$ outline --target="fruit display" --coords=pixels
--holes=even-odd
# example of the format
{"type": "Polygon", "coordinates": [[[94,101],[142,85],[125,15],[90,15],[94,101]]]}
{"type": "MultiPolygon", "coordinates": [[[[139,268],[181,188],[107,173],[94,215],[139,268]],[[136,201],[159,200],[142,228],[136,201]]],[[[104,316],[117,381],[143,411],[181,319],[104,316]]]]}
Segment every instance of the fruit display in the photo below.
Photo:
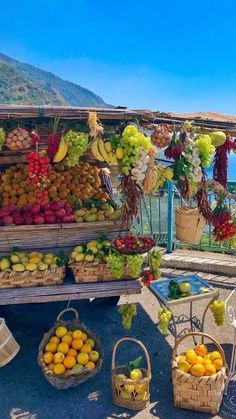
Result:
{"type": "Polygon", "coordinates": [[[4,146],[6,136],[5,133],[4,129],[0,127],[0,151],[2,150],[3,144],[4,146]]]}
{"type": "Polygon", "coordinates": [[[149,251],[155,244],[155,240],[150,236],[137,236],[131,233],[122,236],[120,236],[114,241],[113,245],[116,250],[120,252],[125,254],[134,253],[145,253],[149,251]]]}
{"type": "Polygon", "coordinates": [[[89,134],[91,138],[95,138],[102,135],[104,130],[101,123],[100,122],[97,117],[97,113],[95,112],[89,112],[88,119],[89,134]]]}
{"type": "Polygon", "coordinates": [[[51,253],[44,253],[36,251],[31,252],[17,251],[12,251],[9,255],[5,256],[0,259],[0,272],[21,272],[28,271],[32,272],[37,271],[45,271],[49,269],[55,269],[65,264],[66,263],[66,259],[63,253],[58,255],[51,253]]]}
{"type": "Polygon", "coordinates": [[[145,178],[147,169],[148,168],[148,164],[150,157],[148,153],[148,150],[142,150],[139,152],[138,159],[133,165],[133,167],[131,171],[131,175],[134,180],[141,186],[145,178]]]}
{"type": "Polygon", "coordinates": [[[32,141],[30,134],[24,129],[19,127],[20,128],[16,128],[10,132],[8,134],[5,141],[5,144],[10,150],[17,151],[29,149],[31,147],[32,141]]]}
{"type": "Polygon", "coordinates": [[[65,165],[69,167],[75,167],[79,162],[79,160],[83,153],[85,152],[88,145],[88,135],[85,133],[80,132],[76,132],[72,130],[69,130],[62,138],[68,146],[68,149],[66,155],[65,161],[65,165]]]}
{"type": "Polygon", "coordinates": [[[100,358],[100,354],[96,349],[96,343],[88,334],[79,329],[70,329],[64,326],[58,326],[55,330],[55,334],[50,337],[43,350],[43,362],[47,370],[51,371],[52,374],[62,376],[79,375],[86,370],[94,370],[100,358]]]}
{"type": "Polygon", "coordinates": [[[121,316],[121,324],[124,329],[130,329],[132,324],[132,318],[137,315],[137,311],[136,306],[134,303],[126,303],[128,304],[123,304],[119,305],[117,310],[118,312],[121,316]]]}
{"type": "Polygon", "coordinates": [[[178,356],[177,361],[178,361],[177,368],[181,371],[192,375],[198,377],[207,376],[211,376],[217,373],[224,365],[222,357],[219,351],[213,350],[215,351],[209,351],[206,345],[202,344],[198,344],[193,348],[189,349],[185,352],[178,356]]]}
{"type": "Polygon", "coordinates": [[[188,281],[184,281],[180,283],[174,280],[170,280],[169,283],[168,287],[169,293],[169,299],[175,299],[182,298],[190,295],[191,286],[188,281]]]}
{"type": "Polygon", "coordinates": [[[216,299],[211,303],[210,308],[210,309],[214,317],[215,322],[217,326],[223,326],[224,322],[225,314],[225,304],[223,300],[216,299]]]}
{"type": "Polygon", "coordinates": [[[158,276],[154,274],[152,274],[149,268],[145,268],[142,273],[141,278],[142,283],[146,286],[149,287],[150,287],[151,280],[152,281],[156,280],[160,277],[158,274],[158,276]]]}
{"type": "Polygon", "coordinates": [[[202,174],[201,161],[199,154],[199,150],[195,143],[192,139],[188,138],[187,145],[185,149],[185,156],[186,160],[192,165],[189,168],[189,174],[191,179],[195,182],[200,182],[202,178],[203,172],[202,174]]]}
{"type": "Polygon", "coordinates": [[[168,325],[172,315],[171,311],[166,308],[160,308],[158,311],[158,328],[160,332],[164,335],[166,335],[168,330],[168,325]]]}
{"type": "Polygon", "coordinates": [[[151,140],[154,145],[159,148],[165,148],[170,143],[172,136],[172,129],[166,124],[160,124],[156,126],[152,134],[151,135],[151,140]]]}
{"type": "Polygon", "coordinates": [[[161,253],[157,250],[153,249],[155,250],[150,251],[148,255],[148,263],[150,271],[151,274],[157,277],[160,277],[160,268],[162,257],[161,253]]]}
{"type": "Polygon", "coordinates": [[[209,167],[211,162],[211,158],[215,150],[214,146],[212,145],[211,138],[209,135],[201,135],[196,138],[195,143],[199,151],[199,157],[201,161],[202,166],[207,167],[209,167]]]}
{"type": "Polygon", "coordinates": [[[103,202],[98,199],[93,199],[93,198],[86,201],[83,207],[79,208],[74,211],[75,221],[79,223],[84,222],[107,221],[114,221],[120,219],[121,215],[121,209],[117,208],[114,208],[114,206],[108,202],[103,202]]]}
{"type": "Polygon", "coordinates": [[[99,238],[95,240],[91,240],[86,243],[78,245],[74,247],[70,254],[70,257],[72,261],[81,262],[83,261],[88,262],[98,263],[102,261],[106,262],[111,246],[111,242],[105,238],[99,238]]]}
{"type": "Polygon", "coordinates": [[[111,166],[113,165],[117,165],[117,155],[119,155],[119,153],[114,150],[113,151],[112,145],[110,141],[105,141],[101,138],[97,138],[92,142],[91,146],[91,150],[93,155],[94,155],[95,159],[101,162],[105,162],[111,166]]]}
{"type": "Polygon", "coordinates": [[[0,210],[0,225],[31,225],[52,224],[71,223],[75,221],[75,216],[72,214],[73,210],[70,204],[67,202],[59,200],[56,200],[49,203],[41,205],[39,204],[26,204],[19,208],[14,205],[9,205],[1,209],[0,210]]]}
{"type": "MultiPolygon", "coordinates": [[[[48,192],[48,200],[54,200],[58,198],[73,204],[80,200],[83,202],[93,197],[99,199],[103,202],[106,202],[109,198],[108,194],[101,189],[101,181],[99,175],[99,170],[96,166],[92,166],[88,163],[82,163],[72,168],[68,168],[62,163],[52,165],[52,166],[47,178],[48,180],[46,189],[48,192]]],[[[6,206],[10,204],[13,204],[20,207],[28,203],[32,204],[36,203],[35,190],[34,185],[27,183],[28,175],[26,171],[26,165],[22,163],[18,163],[15,165],[11,166],[0,173],[0,192],[1,206],[6,206]]]]}
{"type": "Polygon", "coordinates": [[[213,146],[216,147],[221,146],[225,143],[226,139],[226,136],[224,132],[220,131],[214,131],[210,133],[211,141],[213,146]]]}
{"type": "Polygon", "coordinates": [[[106,259],[107,265],[114,278],[119,279],[122,277],[124,270],[124,266],[125,260],[123,255],[118,253],[112,252],[110,252],[106,259]]]}

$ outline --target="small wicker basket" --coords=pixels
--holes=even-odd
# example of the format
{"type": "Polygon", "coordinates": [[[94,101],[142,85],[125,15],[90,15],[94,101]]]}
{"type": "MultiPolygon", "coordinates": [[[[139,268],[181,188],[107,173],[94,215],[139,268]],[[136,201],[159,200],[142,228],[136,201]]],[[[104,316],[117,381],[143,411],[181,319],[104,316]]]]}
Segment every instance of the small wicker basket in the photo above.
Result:
{"type": "Polygon", "coordinates": [[[175,407],[176,407],[209,413],[216,415],[219,410],[222,400],[225,385],[226,375],[226,364],[224,352],[220,344],[211,336],[200,332],[191,332],[184,335],[179,339],[177,341],[173,349],[172,358],[172,378],[174,402],[175,407]],[[178,362],[177,349],[180,343],[189,336],[199,336],[203,339],[206,338],[215,344],[222,357],[224,366],[215,374],[211,376],[207,376],[197,377],[178,369],[178,362]]]}
{"type": "Polygon", "coordinates": [[[175,207],[175,216],[176,238],[179,240],[186,243],[194,244],[198,244],[201,239],[202,233],[206,223],[204,218],[199,212],[197,208],[194,208],[185,206],[183,207],[175,207]]]}
{"type": "Polygon", "coordinates": [[[150,359],[147,350],[141,341],[130,337],[125,337],[118,340],[115,344],[113,349],[112,358],[111,370],[112,378],[112,383],[113,403],[118,406],[126,408],[132,410],[141,410],[145,408],[149,405],[150,401],[150,395],[149,388],[151,377],[151,372],[150,359]],[[123,374],[127,375],[129,371],[125,365],[116,366],[115,361],[117,348],[120,343],[126,341],[131,341],[139,345],[142,349],[145,355],[147,365],[147,369],[140,368],[143,374],[143,379],[134,380],[127,378],[123,378],[116,376],[119,374],[123,374]],[[128,399],[122,397],[122,390],[124,390],[126,385],[130,387],[127,387],[132,390],[128,399]]]}
{"type": "MultiPolygon", "coordinates": [[[[88,262],[78,262],[70,260],[69,262],[69,266],[73,274],[76,283],[87,282],[99,282],[117,280],[113,278],[112,274],[109,269],[106,263],[103,262],[96,264],[88,262]]],[[[124,269],[123,276],[118,280],[131,279],[136,279],[131,277],[126,266],[124,269]]]]}
{"type": "Polygon", "coordinates": [[[57,285],[62,283],[65,276],[65,265],[53,269],[49,269],[42,271],[36,270],[38,271],[29,272],[31,271],[17,272],[13,271],[9,272],[4,271],[0,272],[0,288],[13,288],[32,287],[52,285],[57,285]]]}
{"type": "Polygon", "coordinates": [[[8,328],[5,323],[5,320],[2,318],[0,318],[0,367],[2,367],[8,363],[15,357],[18,352],[20,348],[19,344],[17,343],[12,334],[8,328]]]}
{"type": "Polygon", "coordinates": [[[57,389],[62,390],[77,386],[88,379],[94,376],[101,368],[103,360],[103,354],[101,344],[99,339],[94,332],[93,332],[79,320],[78,312],[73,308],[67,308],[60,313],[57,317],[56,321],[53,326],[48,332],[44,334],[43,338],[39,346],[38,357],[37,356],[38,363],[41,368],[44,375],[51,385],[57,389]],[[50,370],[47,367],[43,360],[44,349],[50,338],[55,334],[55,329],[59,326],[64,326],[70,329],[78,329],[85,333],[94,340],[95,344],[93,349],[99,352],[100,356],[95,369],[88,369],[84,368],[79,375],[73,375],[66,373],[60,375],[56,375],[50,370]],[[62,315],[68,312],[74,312],[75,318],[71,320],[65,321],[61,320],[62,315]]]}

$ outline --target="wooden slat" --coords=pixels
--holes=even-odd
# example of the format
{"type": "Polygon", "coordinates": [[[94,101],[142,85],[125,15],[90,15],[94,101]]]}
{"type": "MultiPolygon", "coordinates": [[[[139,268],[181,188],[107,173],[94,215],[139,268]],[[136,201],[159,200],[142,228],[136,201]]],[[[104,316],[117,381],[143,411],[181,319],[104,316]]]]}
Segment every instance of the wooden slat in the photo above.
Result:
{"type": "Polygon", "coordinates": [[[55,301],[77,300],[82,299],[107,297],[131,294],[141,294],[141,282],[138,280],[128,280],[126,281],[114,281],[102,283],[85,283],[81,284],[53,286],[30,288],[6,289],[0,290],[0,305],[16,304],[35,303],[55,301]]]}

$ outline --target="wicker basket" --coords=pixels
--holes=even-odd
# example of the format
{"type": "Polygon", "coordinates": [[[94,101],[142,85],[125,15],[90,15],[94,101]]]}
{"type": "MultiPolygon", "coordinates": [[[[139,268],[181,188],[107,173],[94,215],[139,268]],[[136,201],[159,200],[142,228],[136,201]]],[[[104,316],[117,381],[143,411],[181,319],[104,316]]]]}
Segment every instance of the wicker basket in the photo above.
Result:
{"type": "Polygon", "coordinates": [[[150,359],[147,351],[145,347],[142,342],[133,338],[129,337],[125,337],[118,340],[115,344],[113,349],[112,358],[111,370],[112,378],[112,383],[113,403],[118,406],[126,408],[132,410],[141,410],[145,408],[149,405],[150,401],[150,397],[149,386],[151,378],[151,372],[150,359]],[[128,374],[128,368],[124,365],[116,366],[115,361],[117,348],[120,343],[126,341],[131,341],[139,345],[142,349],[145,355],[147,365],[147,369],[140,368],[143,374],[143,378],[138,380],[134,380],[127,378],[123,378],[117,377],[117,374],[128,374]],[[121,392],[125,385],[129,385],[134,387],[134,389],[130,395],[130,399],[126,399],[121,396],[121,392]],[[135,386],[138,390],[136,392],[135,386]]]}
{"type": "Polygon", "coordinates": [[[20,272],[10,271],[12,272],[3,272],[5,271],[0,272],[0,288],[13,288],[32,287],[53,285],[57,285],[62,283],[65,276],[65,265],[53,269],[49,269],[42,271],[37,270],[32,272],[28,271],[20,272]]]}
{"type": "MultiPolygon", "coordinates": [[[[74,278],[76,283],[89,282],[99,282],[117,280],[113,278],[113,277],[106,263],[103,262],[96,264],[88,262],[78,262],[70,260],[69,262],[69,266],[72,271],[74,278]]],[[[126,267],[124,269],[123,276],[118,280],[136,279],[131,277],[126,267]]]]}
{"type": "Polygon", "coordinates": [[[20,347],[14,338],[12,334],[8,328],[5,323],[5,320],[2,318],[0,318],[0,367],[2,367],[8,363],[15,357],[18,352],[20,348],[20,347]]]}
{"type": "Polygon", "coordinates": [[[176,238],[179,240],[186,243],[195,244],[199,244],[205,224],[205,220],[203,216],[199,212],[197,208],[195,208],[184,206],[186,207],[176,207],[175,212],[175,216],[176,238]]]}
{"type": "Polygon", "coordinates": [[[67,308],[60,313],[57,317],[56,321],[53,326],[48,332],[44,334],[43,338],[39,346],[38,356],[37,358],[39,366],[40,366],[45,377],[49,382],[52,386],[59,390],[63,390],[67,389],[71,387],[75,387],[88,379],[92,377],[101,369],[103,358],[103,354],[100,341],[94,332],[93,332],[79,320],[78,312],[73,308],[67,308]],[[50,370],[47,367],[43,360],[43,355],[44,349],[50,338],[55,334],[55,329],[59,326],[63,325],[69,329],[78,329],[85,333],[94,340],[95,344],[93,350],[99,351],[100,357],[96,364],[96,368],[92,370],[84,368],[79,375],[72,375],[67,373],[60,375],[56,375],[50,370]],[[61,320],[62,315],[67,312],[73,312],[76,317],[72,320],[65,321],[61,320]]]}
{"type": "Polygon", "coordinates": [[[216,415],[219,410],[222,400],[225,385],[226,375],[226,364],[224,352],[219,343],[211,336],[200,332],[191,332],[183,336],[177,341],[173,350],[172,359],[172,378],[174,402],[175,407],[176,407],[209,413],[216,415]],[[209,376],[197,377],[185,372],[180,371],[177,367],[178,364],[177,349],[180,343],[189,336],[199,336],[203,339],[206,338],[215,344],[223,359],[224,365],[216,374],[209,376]]]}

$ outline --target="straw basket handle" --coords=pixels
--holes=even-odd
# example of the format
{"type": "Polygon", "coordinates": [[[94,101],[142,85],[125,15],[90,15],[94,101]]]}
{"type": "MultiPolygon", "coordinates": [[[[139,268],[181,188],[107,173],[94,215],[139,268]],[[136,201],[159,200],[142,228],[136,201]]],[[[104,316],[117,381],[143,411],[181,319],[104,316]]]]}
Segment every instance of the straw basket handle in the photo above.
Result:
{"type": "Polygon", "coordinates": [[[128,337],[123,337],[125,338],[120,338],[115,344],[113,348],[112,357],[112,362],[111,366],[113,371],[115,369],[115,365],[116,353],[117,349],[120,344],[121,343],[125,341],[131,341],[139,345],[142,349],[145,355],[146,360],[147,364],[147,369],[149,376],[151,373],[151,368],[149,355],[146,348],[142,342],[134,338],[128,337]]]}
{"type": "Polygon", "coordinates": [[[77,310],[71,307],[66,309],[65,309],[59,313],[56,320],[57,320],[57,322],[61,320],[62,315],[63,315],[67,312],[73,312],[75,316],[75,319],[78,320],[79,318],[79,316],[77,310]]]}
{"type": "Polygon", "coordinates": [[[173,349],[172,355],[172,359],[175,359],[177,355],[177,349],[180,343],[185,339],[190,336],[199,336],[204,337],[208,339],[214,343],[221,355],[225,366],[226,364],[225,355],[223,349],[219,343],[211,336],[207,334],[200,332],[189,332],[191,333],[187,333],[177,340],[177,341],[173,349]]]}

